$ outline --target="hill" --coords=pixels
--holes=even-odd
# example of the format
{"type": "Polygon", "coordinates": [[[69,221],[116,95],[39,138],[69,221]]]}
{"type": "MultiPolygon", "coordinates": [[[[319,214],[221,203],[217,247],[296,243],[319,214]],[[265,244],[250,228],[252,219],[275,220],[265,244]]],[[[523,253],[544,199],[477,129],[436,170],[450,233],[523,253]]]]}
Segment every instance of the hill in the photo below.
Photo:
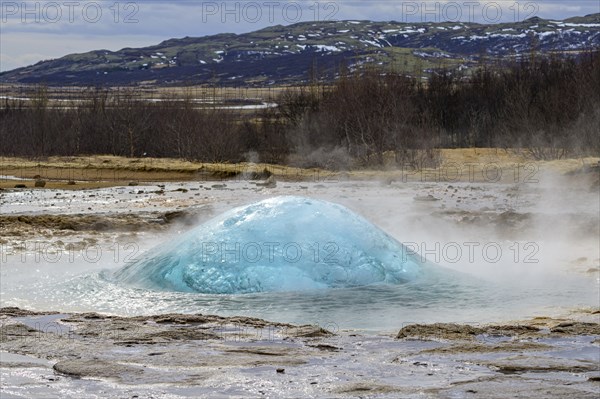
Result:
{"type": "Polygon", "coordinates": [[[541,19],[536,17],[516,23],[489,24],[445,22],[439,23],[413,23],[358,21],[305,22],[287,26],[279,25],[244,34],[223,34],[201,37],[189,37],[167,40],[157,45],[141,48],[125,48],[118,51],[97,50],[39,62],[34,65],[0,73],[0,83],[45,83],[51,85],[124,85],[137,84],[176,85],[212,83],[222,85],[258,85],[303,83],[314,77],[327,81],[334,79],[342,68],[352,70],[370,65],[386,66],[411,74],[422,74],[439,67],[469,69],[482,58],[497,59],[529,53],[533,50],[543,53],[560,52],[576,52],[600,48],[600,13],[558,21],[541,19]]]}

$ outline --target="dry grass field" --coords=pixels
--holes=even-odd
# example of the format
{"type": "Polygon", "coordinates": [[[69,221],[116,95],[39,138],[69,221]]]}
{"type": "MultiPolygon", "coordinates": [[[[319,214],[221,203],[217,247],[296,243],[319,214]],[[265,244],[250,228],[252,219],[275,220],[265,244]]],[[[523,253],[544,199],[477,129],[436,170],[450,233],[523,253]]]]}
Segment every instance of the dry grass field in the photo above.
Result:
{"type": "Polygon", "coordinates": [[[596,166],[600,159],[594,157],[544,161],[533,160],[527,153],[510,150],[482,148],[467,149],[441,149],[441,164],[438,168],[417,170],[395,166],[384,169],[356,169],[348,171],[336,172],[318,169],[306,169],[277,165],[257,163],[220,164],[195,162],[166,158],[147,158],[135,159],[111,156],[50,157],[42,160],[0,157],[0,189],[13,188],[20,183],[32,189],[37,179],[46,181],[45,189],[86,189],[126,185],[141,182],[189,181],[200,180],[214,181],[240,178],[258,180],[273,175],[275,179],[285,181],[304,181],[329,179],[380,180],[471,182],[516,182],[535,177],[540,170],[547,170],[565,174],[596,166]]]}

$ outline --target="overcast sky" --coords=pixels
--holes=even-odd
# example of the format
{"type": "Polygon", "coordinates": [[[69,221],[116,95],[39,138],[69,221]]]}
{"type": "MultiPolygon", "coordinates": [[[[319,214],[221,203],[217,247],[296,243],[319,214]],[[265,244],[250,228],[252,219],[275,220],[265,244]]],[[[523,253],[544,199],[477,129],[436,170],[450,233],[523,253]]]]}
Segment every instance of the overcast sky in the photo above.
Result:
{"type": "Polygon", "coordinates": [[[319,20],[364,19],[384,21],[393,20],[401,22],[436,22],[441,21],[506,22],[525,19],[535,15],[546,18],[560,19],[600,12],[600,0],[545,0],[541,1],[513,0],[442,0],[436,1],[372,0],[366,1],[344,0],[255,0],[212,1],[196,0],[107,0],[68,0],[44,1],[18,0],[12,1],[0,0],[0,72],[32,64],[40,60],[56,58],[72,53],[101,49],[117,50],[126,47],[137,47],[151,45],[172,37],[201,36],[226,32],[240,33],[256,30],[270,25],[319,20]]]}

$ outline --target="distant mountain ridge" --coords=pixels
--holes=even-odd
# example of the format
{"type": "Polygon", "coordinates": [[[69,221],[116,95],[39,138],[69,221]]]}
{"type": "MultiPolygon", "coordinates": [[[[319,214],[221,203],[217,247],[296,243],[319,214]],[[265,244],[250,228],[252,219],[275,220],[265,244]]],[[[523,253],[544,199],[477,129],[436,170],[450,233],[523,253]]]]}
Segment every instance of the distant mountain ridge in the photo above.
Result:
{"type": "Polygon", "coordinates": [[[314,77],[324,80],[333,80],[343,66],[351,70],[370,65],[383,65],[411,74],[442,67],[465,69],[474,66],[482,56],[493,59],[529,53],[533,50],[543,53],[557,52],[566,53],[600,48],[600,13],[557,21],[535,17],[516,23],[488,24],[446,22],[436,23],[412,23],[361,21],[304,22],[286,26],[279,25],[244,34],[223,34],[194,38],[168,39],[157,45],[141,48],[125,48],[118,51],[97,50],[39,62],[34,65],[0,73],[0,83],[43,83],[51,85],[128,85],[137,84],[176,85],[209,83],[223,85],[266,85],[303,83],[314,77]]]}

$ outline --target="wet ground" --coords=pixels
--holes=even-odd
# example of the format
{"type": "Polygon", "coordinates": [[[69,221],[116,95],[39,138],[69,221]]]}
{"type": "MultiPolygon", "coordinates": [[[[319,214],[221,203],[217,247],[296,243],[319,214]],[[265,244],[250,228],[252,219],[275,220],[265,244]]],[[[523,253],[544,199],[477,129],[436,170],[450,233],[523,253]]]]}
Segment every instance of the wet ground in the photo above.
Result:
{"type": "Polygon", "coordinates": [[[600,392],[600,310],[599,194],[587,180],[572,176],[542,174],[505,183],[412,181],[384,178],[368,182],[321,176],[302,182],[237,180],[154,183],[89,190],[13,189],[0,191],[0,294],[3,305],[43,312],[39,314],[12,308],[0,310],[1,397],[325,397],[494,398],[597,397],[600,392]],[[416,289],[421,297],[395,295],[387,302],[375,292],[344,292],[336,296],[290,297],[220,300],[134,291],[108,284],[100,277],[134,259],[136,255],[232,207],[277,195],[302,195],[340,203],[357,212],[431,261],[503,289],[480,298],[473,295],[453,302],[452,292],[416,289]]]}
{"type": "Polygon", "coordinates": [[[355,331],[329,331],[313,326],[296,326],[240,317],[230,318],[196,315],[168,315],[126,318],[87,314],[34,314],[14,308],[1,309],[1,338],[2,398],[24,397],[35,398],[127,397],[131,398],[224,397],[310,397],[452,398],[561,397],[597,398],[600,387],[600,327],[599,323],[538,319],[511,325],[479,326],[450,324],[414,325],[405,327],[395,334],[366,334],[355,331]]]}

